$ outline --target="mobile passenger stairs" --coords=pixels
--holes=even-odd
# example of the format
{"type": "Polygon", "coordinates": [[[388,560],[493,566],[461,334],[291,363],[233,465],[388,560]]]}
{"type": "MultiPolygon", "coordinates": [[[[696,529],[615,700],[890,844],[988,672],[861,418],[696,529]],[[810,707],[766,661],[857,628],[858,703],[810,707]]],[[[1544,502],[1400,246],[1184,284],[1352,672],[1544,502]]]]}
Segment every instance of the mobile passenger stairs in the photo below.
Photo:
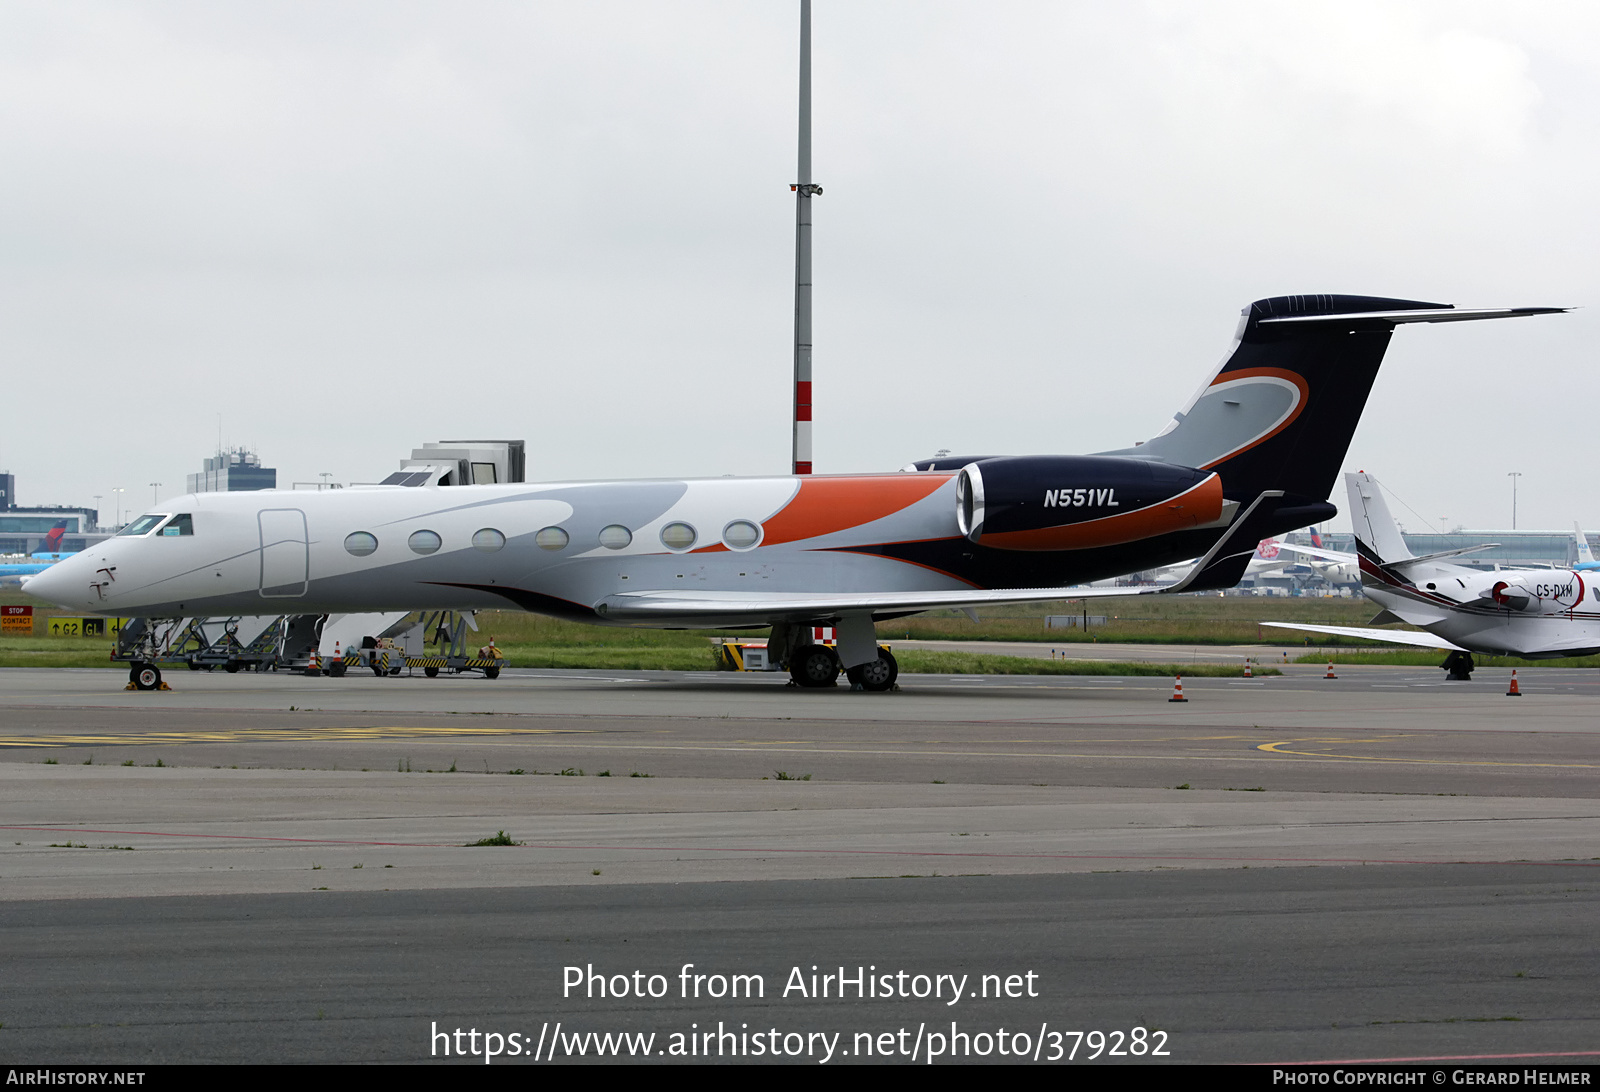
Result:
{"type": "Polygon", "coordinates": [[[458,674],[476,671],[491,680],[498,677],[505,658],[491,638],[485,646],[469,649],[468,634],[478,628],[473,612],[433,611],[415,615],[407,613],[329,615],[240,616],[172,620],[128,618],[119,629],[111,660],[129,663],[129,688],[144,690],[170,689],[161,677],[161,666],[183,665],[194,671],[289,671],[315,676],[342,677],[351,668],[367,668],[380,678],[420,672],[426,677],[435,677],[442,671],[458,674]]]}

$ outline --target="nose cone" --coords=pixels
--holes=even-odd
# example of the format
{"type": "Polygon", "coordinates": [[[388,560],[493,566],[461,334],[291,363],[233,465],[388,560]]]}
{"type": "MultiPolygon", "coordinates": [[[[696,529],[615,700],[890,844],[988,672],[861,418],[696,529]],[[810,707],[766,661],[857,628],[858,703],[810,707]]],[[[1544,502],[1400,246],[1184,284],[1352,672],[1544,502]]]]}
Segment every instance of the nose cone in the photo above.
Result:
{"type": "Polygon", "coordinates": [[[39,573],[26,578],[21,583],[22,590],[27,594],[69,609],[82,609],[86,604],[85,593],[89,591],[87,584],[82,578],[82,565],[76,563],[81,559],[74,557],[56,563],[39,573]]]}

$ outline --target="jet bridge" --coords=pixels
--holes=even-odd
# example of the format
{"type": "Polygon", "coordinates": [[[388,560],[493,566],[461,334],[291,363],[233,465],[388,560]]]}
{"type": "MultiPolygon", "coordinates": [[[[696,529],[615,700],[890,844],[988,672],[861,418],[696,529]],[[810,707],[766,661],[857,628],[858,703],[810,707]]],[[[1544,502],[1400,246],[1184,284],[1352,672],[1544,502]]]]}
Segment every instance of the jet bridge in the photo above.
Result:
{"type": "Polygon", "coordinates": [[[401,461],[400,468],[377,484],[416,487],[520,483],[526,480],[525,440],[498,441],[474,440],[427,443],[413,451],[411,457],[401,461]]]}

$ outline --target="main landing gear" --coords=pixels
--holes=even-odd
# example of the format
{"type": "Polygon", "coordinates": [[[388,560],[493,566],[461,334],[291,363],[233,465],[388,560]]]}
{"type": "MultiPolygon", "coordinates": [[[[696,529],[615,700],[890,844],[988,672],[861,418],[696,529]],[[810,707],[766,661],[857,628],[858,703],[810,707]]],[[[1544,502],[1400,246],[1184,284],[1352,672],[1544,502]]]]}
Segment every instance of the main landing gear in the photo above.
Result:
{"type": "Polygon", "coordinates": [[[839,660],[833,649],[825,645],[814,644],[804,646],[790,657],[789,668],[792,681],[799,686],[809,688],[835,687],[840,670],[839,660]]]}
{"type": "Polygon", "coordinates": [[[891,690],[894,686],[898,675],[898,664],[888,649],[880,647],[878,659],[846,670],[846,674],[854,688],[872,692],[883,692],[891,690]]]}
{"type": "Polygon", "coordinates": [[[1470,681],[1472,672],[1475,668],[1475,663],[1471,654],[1463,651],[1452,651],[1440,667],[1448,672],[1447,681],[1470,681]]]}
{"type": "Polygon", "coordinates": [[[139,690],[148,691],[158,690],[162,685],[161,671],[153,664],[135,662],[130,668],[129,678],[132,685],[139,690]]]}
{"type": "MultiPolygon", "coordinates": [[[[841,668],[839,659],[833,648],[819,644],[804,646],[788,658],[791,678],[796,685],[808,688],[836,687],[841,668]]],[[[888,649],[879,647],[877,659],[845,670],[845,674],[853,689],[871,692],[884,692],[893,689],[898,676],[898,664],[888,649]]]]}

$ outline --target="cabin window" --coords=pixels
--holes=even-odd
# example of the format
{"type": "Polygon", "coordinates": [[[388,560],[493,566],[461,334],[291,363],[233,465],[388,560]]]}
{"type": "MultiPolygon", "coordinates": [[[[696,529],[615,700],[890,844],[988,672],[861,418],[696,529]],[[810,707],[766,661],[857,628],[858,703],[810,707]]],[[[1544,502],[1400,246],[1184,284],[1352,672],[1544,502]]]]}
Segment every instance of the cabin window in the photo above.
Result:
{"type": "Polygon", "coordinates": [[[160,533],[163,537],[170,536],[193,536],[192,514],[180,514],[173,517],[167,524],[163,526],[160,533]]]}
{"type": "Polygon", "coordinates": [[[495,552],[503,548],[506,542],[505,534],[494,528],[484,528],[475,532],[471,541],[475,549],[484,552],[495,552]]]}
{"type": "Polygon", "coordinates": [[[697,533],[694,527],[684,522],[673,522],[666,525],[661,529],[660,538],[663,545],[672,550],[687,550],[693,546],[697,538],[697,533]]]}
{"type": "Polygon", "coordinates": [[[408,546],[413,552],[423,555],[431,554],[439,550],[442,544],[440,536],[432,530],[418,530],[410,535],[408,539],[408,546]]]}
{"type": "Polygon", "coordinates": [[[723,541],[730,549],[741,550],[748,549],[754,546],[759,542],[761,535],[760,528],[750,521],[738,520],[730,523],[723,530],[723,541]]]}
{"type": "Polygon", "coordinates": [[[598,535],[600,545],[606,548],[614,550],[621,550],[630,545],[632,540],[632,532],[627,528],[616,524],[603,527],[598,535]]]}
{"type": "Polygon", "coordinates": [[[119,532],[119,536],[140,536],[146,534],[168,518],[168,514],[157,514],[153,515],[143,515],[119,532]]]}
{"type": "Polygon", "coordinates": [[[568,533],[560,527],[551,526],[539,530],[535,536],[535,542],[538,547],[545,550],[554,551],[564,549],[570,541],[568,533]]]}
{"type": "Polygon", "coordinates": [[[363,557],[373,554],[378,547],[378,539],[369,532],[353,532],[345,538],[344,545],[347,552],[354,556],[363,557]]]}

